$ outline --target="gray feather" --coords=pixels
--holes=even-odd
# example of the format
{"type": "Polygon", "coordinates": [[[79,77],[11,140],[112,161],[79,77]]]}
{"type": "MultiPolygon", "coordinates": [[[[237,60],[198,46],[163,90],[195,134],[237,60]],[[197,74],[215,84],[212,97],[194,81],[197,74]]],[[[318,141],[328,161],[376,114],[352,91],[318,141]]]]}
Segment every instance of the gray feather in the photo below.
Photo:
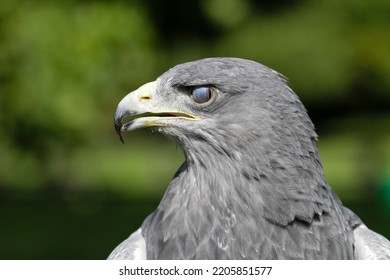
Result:
{"type": "Polygon", "coordinates": [[[360,218],[353,212],[349,208],[344,207],[343,211],[346,218],[353,230],[354,236],[355,258],[358,259],[390,259],[390,241],[381,235],[371,230],[364,225],[360,218]]]}
{"type": "MultiPolygon", "coordinates": [[[[317,149],[314,127],[303,105],[297,96],[287,85],[284,76],[256,62],[232,58],[213,58],[178,65],[159,77],[156,92],[160,101],[183,112],[188,112],[200,118],[195,122],[173,122],[169,125],[156,128],[160,132],[174,139],[184,151],[186,160],[169,185],[158,207],[143,224],[141,230],[132,235],[114,251],[112,258],[134,257],[134,252],[145,242],[146,259],[353,259],[374,254],[386,258],[386,239],[362,227],[360,219],[352,212],[344,207],[326,181],[317,149]],[[206,106],[196,106],[189,97],[192,88],[198,86],[211,86],[218,96],[206,106]]],[[[116,112],[132,111],[132,108],[122,108],[116,112]]]]}
{"type": "Polygon", "coordinates": [[[385,260],[383,259],[390,260],[390,242],[386,238],[379,234],[369,229],[363,224],[361,224],[354,230],[355,246],[355,251],[356,259],[385,260]]]}
{"type": "Polygon", "coordinates": [[[142,231],[143,230],[139,229],[132,234],[125,240],[115,248],[109,256],[107,260],[115,260],[113,259],[122,260],[142,260],[146,259],[146,245],[144,237],[142,235],[142,231]]]}

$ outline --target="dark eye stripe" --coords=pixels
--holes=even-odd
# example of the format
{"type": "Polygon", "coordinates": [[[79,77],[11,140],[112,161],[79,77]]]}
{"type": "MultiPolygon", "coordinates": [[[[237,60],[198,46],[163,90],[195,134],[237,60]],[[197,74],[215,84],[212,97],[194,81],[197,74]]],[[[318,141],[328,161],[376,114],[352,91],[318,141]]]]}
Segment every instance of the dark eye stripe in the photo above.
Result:
{"type": "Polygon", "coordinates": [[[198,87],[192,90],[192,97],[195,102],[200,103],[205,103],[209,101],[211,97],[211,89],[208,87],[198,87]]]}

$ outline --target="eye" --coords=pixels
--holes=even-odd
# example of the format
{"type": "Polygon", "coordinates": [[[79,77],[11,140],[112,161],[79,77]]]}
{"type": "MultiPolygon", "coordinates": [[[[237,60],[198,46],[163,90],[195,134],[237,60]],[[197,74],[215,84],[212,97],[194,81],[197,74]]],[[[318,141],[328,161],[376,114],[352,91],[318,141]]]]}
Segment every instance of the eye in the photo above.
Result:
{"type": "Polygon", "coordinates": [[[208,102],[211,98],[211,91],[210,87],[196,87],[198,88],[194,88],[192,92],[192,96],[193,100],[197,103],[204,103],[208,102]]]}

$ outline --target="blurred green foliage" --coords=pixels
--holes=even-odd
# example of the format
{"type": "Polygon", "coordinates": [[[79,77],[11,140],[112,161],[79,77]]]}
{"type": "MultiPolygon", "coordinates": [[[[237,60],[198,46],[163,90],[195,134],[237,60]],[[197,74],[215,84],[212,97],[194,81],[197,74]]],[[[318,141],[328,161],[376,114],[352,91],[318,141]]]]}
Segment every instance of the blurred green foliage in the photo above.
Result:
{"type": "MultiPolygon", "coordinates": [[[[117,104],[123,96],[178,63],[211,56],[234,56],[256,60],[273,68],[288,77],[292,87],[302,99],[317,128],[319,136],[319,148],[328,180],[346,204],[353,203],[363,216],[367,209],[358,205],[382,204],[376,211],[386,211],[383,217],[390,219],[390,16],[390,0],[307,1],[289,0],[267,1],[242,0],[162,1],[83,1],[79,0],[61,1],[3,0],[0,6],[0,201],[15,201],[16,205],[29,198],[37,202],[50,200],[91,201],[98,195],[97,201],[127,199],[150,200],[159,199],[175,171],[183,160],[181,152],[171,141],[155,133],[140,131],[125,136],[126,146],[120,144],[113,129],[113,114],[117,104]]],[[[72,255],[53,254],[51,250],[37,254],[19,254],[22,258],[59,258],[72,255]]],[[[3,208],[4,213],[10,213],[7,222],[12,220],[11,208],[3,208]]],[[[389,225],[381,230],[390,237],[389,225]]],[[[101,215],[101,208],[97,207],[93,215],[101,215]]],[[[2,255],[17,258],[18,253],[2,255]]],[[[75,258],[89,256],[76,253],[75,258]]],[[[93,256],[105,257],[101,252],[93,256]]]]}

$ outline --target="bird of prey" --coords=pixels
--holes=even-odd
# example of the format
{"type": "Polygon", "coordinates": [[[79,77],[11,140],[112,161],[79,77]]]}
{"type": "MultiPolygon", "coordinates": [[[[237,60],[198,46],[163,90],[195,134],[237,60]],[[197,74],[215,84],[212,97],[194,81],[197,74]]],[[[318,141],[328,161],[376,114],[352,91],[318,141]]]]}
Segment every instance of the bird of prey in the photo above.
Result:
{"type": "Polygon", "coordinates": [[[178,65],[169,70],[153,81],[130,93],[121,100],[115,112],[115,128],[122,141],[121,132],[147,127],[152,128],[175,140],[184,152],[185,160],[170,183],[157,209],[147,217],[140,228],[133,233],[112,252],[108,259],[390,259],[390,242],[384,237],[368,229],[352,211],[344,207],[326,180],[316,145],[317,136],[312,123],[301,101],[286,83],[286,79],[275,71],[257,62],[236,58],[207,58],[178,65]]]}

